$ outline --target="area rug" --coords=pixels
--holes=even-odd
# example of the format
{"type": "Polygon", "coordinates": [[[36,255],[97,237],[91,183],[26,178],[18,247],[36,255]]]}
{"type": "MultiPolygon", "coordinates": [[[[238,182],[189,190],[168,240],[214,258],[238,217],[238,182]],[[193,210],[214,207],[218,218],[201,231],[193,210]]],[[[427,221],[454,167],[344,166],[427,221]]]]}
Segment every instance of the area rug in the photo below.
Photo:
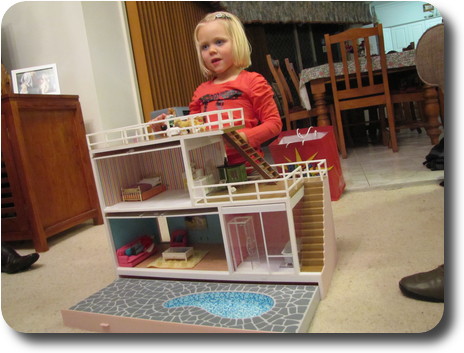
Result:
{"type": "Polygon", "coordinates": [[[175,269],[186,269],[195,267],[203,258],[208,252],[207,250],[194,250],[193,255],[187,260],[164,260],[162,256],[158,258],[147,266],[148,267],[164,268],[175,269]]]}

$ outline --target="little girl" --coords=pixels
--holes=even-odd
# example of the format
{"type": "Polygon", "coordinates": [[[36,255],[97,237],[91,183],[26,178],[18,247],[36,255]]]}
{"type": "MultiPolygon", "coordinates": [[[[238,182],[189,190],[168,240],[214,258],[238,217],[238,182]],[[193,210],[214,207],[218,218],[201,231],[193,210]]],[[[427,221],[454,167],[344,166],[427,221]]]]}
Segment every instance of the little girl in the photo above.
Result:
{"type": "MultiPolygon", "coordinates": [[[[263,143],[279,134],[282,127],[281,119],[273,97],[273,91],[262,75],[244,70],[251,65],[251,48],[244,31],[243,25],[237,17],[227,12],[217,12],[206,15],[199,23],[194,32],[194,39],[201,71],[208,80],[199,86],[194,93],[189,108],[191,114],[224,109],[243,108],[245,120],[245,128],[238,131],[245,140],[262,154],[260,147],[263,143]]],[[[245,162],[235,149],[226,145],[226,150],[229,164],[231,165],[245,162]]],[[[165,113],[154,119],[159,120],[165,119],[165,113]]]]}

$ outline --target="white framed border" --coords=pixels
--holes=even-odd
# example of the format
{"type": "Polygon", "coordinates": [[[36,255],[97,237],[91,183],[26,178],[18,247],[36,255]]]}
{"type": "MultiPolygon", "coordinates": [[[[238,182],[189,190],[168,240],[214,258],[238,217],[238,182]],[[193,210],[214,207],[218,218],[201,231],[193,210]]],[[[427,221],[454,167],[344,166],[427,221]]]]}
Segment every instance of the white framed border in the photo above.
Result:
{"type": "Polygon", "coordinates": [[[13,90],[14,93],[25,94],[60,94],[60,89],[59,85],[57,68],[56,64],[47,64],[49,65],[44,65],[20,69],[14,70],[11,71],[13,90]]]}

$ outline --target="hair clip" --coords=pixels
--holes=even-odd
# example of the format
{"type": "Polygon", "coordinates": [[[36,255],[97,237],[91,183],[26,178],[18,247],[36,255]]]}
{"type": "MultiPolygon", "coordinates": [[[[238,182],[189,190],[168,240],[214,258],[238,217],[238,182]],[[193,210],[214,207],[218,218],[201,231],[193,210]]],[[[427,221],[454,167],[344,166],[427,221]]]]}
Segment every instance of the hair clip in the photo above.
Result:
{"type": "Polygon", "coordinates": [[[232,18],[224,13],[217,13],[215,16],[216,19],[230,19],[232,18]]]}

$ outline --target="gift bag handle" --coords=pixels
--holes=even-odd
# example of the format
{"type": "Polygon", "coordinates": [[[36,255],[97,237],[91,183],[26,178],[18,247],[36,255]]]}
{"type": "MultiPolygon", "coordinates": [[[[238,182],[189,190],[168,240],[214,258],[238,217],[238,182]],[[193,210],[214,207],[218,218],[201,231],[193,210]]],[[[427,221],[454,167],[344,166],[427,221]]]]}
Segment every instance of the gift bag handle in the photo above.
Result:
{"type": "MultiPolygon", "coordinates": [[[[302,145],[304,145],[304,142],[306,138],[309,134],[313,128],[313,126],[310,126],[307,131],[305,135],[303,135],[299,132],[299,128],[297,128],[296,133],[297,137],[299,137],[302,141],[302,145]]],[[[315,131],[316,136],[317,138],[317,131],[315,131]]],[[[288,147],[288,144],[287,145],[288,147]]]]}

